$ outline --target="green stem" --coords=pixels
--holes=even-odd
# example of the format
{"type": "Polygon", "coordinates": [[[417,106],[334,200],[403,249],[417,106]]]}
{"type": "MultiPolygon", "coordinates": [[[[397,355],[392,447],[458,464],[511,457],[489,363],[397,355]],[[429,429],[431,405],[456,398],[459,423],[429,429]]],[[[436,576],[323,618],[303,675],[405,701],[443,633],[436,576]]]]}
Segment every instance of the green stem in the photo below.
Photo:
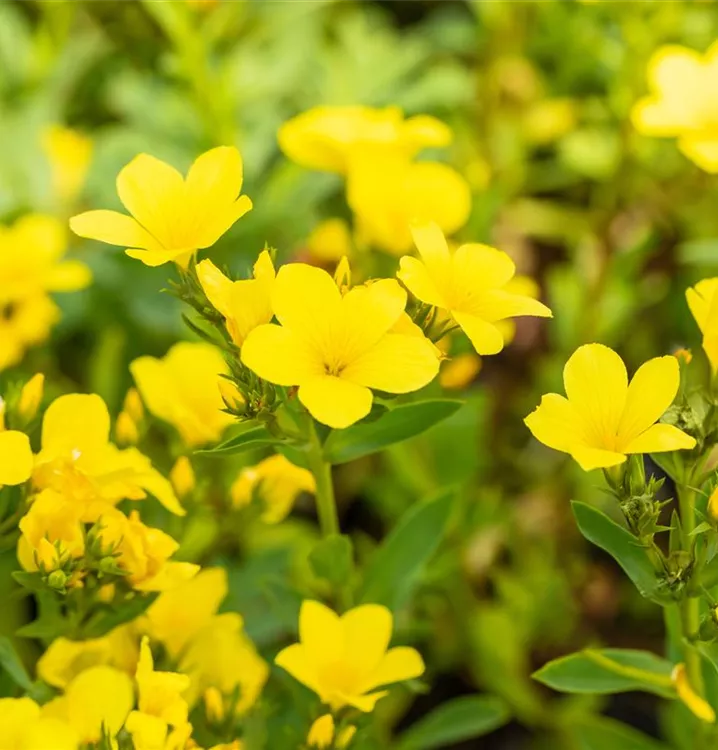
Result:
{"type": "MultiPolygon", "coordinates": [[[[700,626],[700,619],[699,598],[690,595],[690,585],[688,594],[679,604],[682,634],[682,646],[687,674],[693,690],[701,697],[705,696],[700,655],[690,641],[698,633],[700,626]]],[[[690,554],[694,540],[691,534],[696,525],[695,500],[695,491],[686,485],[676,485],[677,490],[683,537],[683,549],[690,554]]]]}
{"type": "Polygon", "coordinates": [[[331,464],[324,459],[322,447],[313,419],[307,414],[308,432],[307,459],[309,468],[314,477],[316,485],[316,504],[321,530],[324,537],[340,533],[338,517],[331,470],[331,464]]]}

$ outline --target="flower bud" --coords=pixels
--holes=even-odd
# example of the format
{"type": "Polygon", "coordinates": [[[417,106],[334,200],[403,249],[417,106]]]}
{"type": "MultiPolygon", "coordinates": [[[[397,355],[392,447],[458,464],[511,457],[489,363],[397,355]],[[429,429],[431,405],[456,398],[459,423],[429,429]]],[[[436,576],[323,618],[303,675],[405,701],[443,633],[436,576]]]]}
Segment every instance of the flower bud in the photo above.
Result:
{"type": "Polygon", "coordinates": [[[123,411],[127,413],[132,419],[136,423],[140,422],[144,417],[144,409],[140,395],[136,388],[133,387],[128,390],[123,403],[123,411]]]}
{"type": "Polygon", "coordinates": [[[169,477],[177,496],[181,499],[191,493],[195,487],[196,483],[195,476],[192,466],[189,460],[186,456],[181,456],[176,461],[170,472],[169,477]]]}
{"type": "Polygon", "coordinates": [[[219,390],[226,407],[233,411],[240,412],[244,410],[245,402],[236,385],[231,381],[226,378],[219,378],[219,390]]]}
{"type": "Polygon", "coordinates": [[[17,409],[19,417],[25,425],[32,420],[36,415],[42,401],[44,390],[44,382],[45,376],[41,373],[37,373],[24,385],[21,391],[17,409]]]}
{"type": "Polygon", "coordinates": [[[215,686],[211,686],[205,690],[203,697],[207,719],[210,724],[219,724],[225,719],[225,711],[223,697],[220,691],[215,686]]]}
{"type": "Polygon", "coordinates": [[[136,424],[128,412],[122,411],[118,416],[115,427],[115,435],[118,443],[125,445],[135,445],[139,439],[139,432],[136,424]]]}
{"type": "Polygon", "coordinates": [[[46,581],[48,586],[54,590],[64,594],[68,581],[68,577],[62,570],[58,569],[48,574],[46,581]]]}

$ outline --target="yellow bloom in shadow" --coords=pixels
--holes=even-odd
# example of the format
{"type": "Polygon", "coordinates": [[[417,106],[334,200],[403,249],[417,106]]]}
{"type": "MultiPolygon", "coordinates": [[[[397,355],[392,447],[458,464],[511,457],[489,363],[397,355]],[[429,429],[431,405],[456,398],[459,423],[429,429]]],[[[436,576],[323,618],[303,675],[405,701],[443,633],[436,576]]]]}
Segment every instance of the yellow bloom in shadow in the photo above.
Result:
{"type": "Polygon", "coordinates": [[[393,619],[390,611],[381,605],[369,604],[359,606],[340,616],[319,602],[306,600],[302,605],[299,620],[300,642],[284,649],[276,656],[276,663],[314,692],[335,711],[345,706],[352,706],[364,712],[372,711],[377,701],[386,695],[387,691],[372,692],[379,688],[394,683],[419,677],[425,670],[422,658],[415,649],[408,647],[388,648],[393,628],[393,619]]]}
{"type": "Polygon", "coordinates": [[[567,398],[557,394],[544,395],[539,406],[524,420],[535,438],[549,447],[570,454],[584,470],[614,466],[624,462],[628,454],[654,453],[694,448],[696,441],[673,425],[655,423],[673,402],[679,387],[680,377],[678,361],[672,355],[651,359],[640,367],[629,384],[625,364],[614,350],[599,344],[588,344],[577,349],[564,366],[564,382],[567,398]]]}
{"type": "Polygon", "coordinates": [[[401,257],[398,277],[419,300],[448,312],[470,339],[477,353],[484,355],[499,353],[504,347],[504,333],[497,324],[510,318],[526,315],[550,318],[552,312],[540,302],[528,296],[512,292],[507,287],[515,275],[515,265],[506,253],[481,244],[463,244],[452,253],[439,226],[433,223],[413,227],[412,234],[422,260],[409,256],[401,257]]]}
{"type": "Polygon", "coordinates": [[[173,167],[147,154],[140,154],[121,170],[117,178],[117,193],[131,216],[108,210],[94,210],[73,217],[70,221],[71,229],[79,236],[125,247],[128,255],[150,266],[158,266],[172,260],[184,266],[195,251],[212,246],[240,218],[252,208],[251,200],[245,195],[240,195],[243,178],[242,160],[238,150],[232,147],[218,147],[207,152],[196,159],[185,178],[173,167]]]}
{"type": "Polygon", "coordinates": [[[701,281],[686,291],[686,299],[690,310],[703,336],[702,345],[714,373],[718,372],[718,278],[709,278],[701,281]]]}
{"type": "Polygon", "coordinates": [[[186,445],[192,447],[218,440],[226,427],[234,422],[234,418],[221,410],[225,407],[220,390],[221,375],[228,372],[226,364],[219,350],[205,342],[181,342],[174,345],[163,358],[141,357],[131,362],[130,369],[138,389],[149,411],[157,417],[175,427],[186,445]]]}
{"type": "Polygon", "coordinates": [[[316,488],[314,477],[308,470],[294,465],[284,455],[276,454],[265,459],[256,465],[242,469],[230,490],[233,506],[242,507],[250,504],[256,492],[264,502],[264,510],[261,516],[262,521],[269,524],[279,523],[289,514],[296,498],[301,492],[314,493],[316,488]]]}
{"type": "Polygon", "coordinates": [[[678,148],[692,161],[702,169],[711,173],[718,173],[718,89],[715,82],[718,77],[718,43],[714,43],[703,55],[693,50],[677,45],[669,45],[659,48],[648,63],[648,80],[651,93],[636,104],[632,113],[633,122],[638,131],[649,136],[678,138],[678,148]]]}
{"type": "Polygon", "coordinates": [[[275,277],[275,270],[269,253],[265,250],[260,255],[253,269],[253,279],[231,281],[209,260],[204,260],[197,264],[197,276],[210,303],[225,319],[225,325],[232,340],[237,346],[241,347],[249,332],[259,325],[270,322],[273,316],[271,304],[271,294],[275,277]]]}
{"type": "Polygon", "coordinates": [[[390,331],[404,313],[406,294],[395,280],[381,280],[352,289],[343,295],[327,271],[299,263],[282,266],[277,276],[272,298],[273,310],[281,325],[270,324],[258,326],[248,336],[242,348],[242,362],[268,382],[286,386],[299,386],[298,397],[316,420],[335,428],[347,427],[368,414],[372,404],[372,388],[392,393],[407,393],[423,387],[437,375],[439,361],[433,346],[426,338],[390,331]]]}

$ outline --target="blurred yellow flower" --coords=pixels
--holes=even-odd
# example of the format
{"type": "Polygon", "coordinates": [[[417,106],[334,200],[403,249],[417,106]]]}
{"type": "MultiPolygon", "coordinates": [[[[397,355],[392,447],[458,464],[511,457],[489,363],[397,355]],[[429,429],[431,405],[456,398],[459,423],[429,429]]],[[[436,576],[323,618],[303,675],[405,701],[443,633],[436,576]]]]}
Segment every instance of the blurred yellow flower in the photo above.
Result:
{"type": "Polygon", "coordinates": [[[159,529],[147,526],[141,521],[137,511],[132,511],[128,517],[114,507],[106,506],[97,521],[95,534],[102,545],[104,556],[113,556],[115,565],[127,574],[127,580],[133,588],[142,591],[165,591],[181,585],[198,573],[200,567],[192,563],[168,561],[180,546],[171,536],[159,529]]]}
{"type": "Polygon", "coordinates": [[[176,461],[170,472],[169,478],[176,493],[179,498],[183,498],[190,494],[194,489],[196,484],[195,474],[188,456],[180,456],[176,461]]]}
{"type": "Polygon", "coordinates": [[[676,357],[667,356],[651,359],[640,367],[629,384],[625,366],[619,355],[609,348],[599,344],[589,344],[581,347],[570,357],[564,368],[564,385],[568,398],[552,393],[543,396],[540,405],[524,420],[534,437],[549,447],[570,454],[584,470],[614,466],[625,462],[626,454],[662,452],[694,448],[696,441],[673,425],[655,423],[673,402],[679,387],[680,375],[676,357]]]}
{"type": "Polygon", "coordinates": [[[706,354],[714,374],[718,371],[718,277],[702,280],[686,291],[686,297],[689,308],[703,336],[702,346],[706,354]]]}
{"type": "Polygon", "coordinates": [[[352,255],[352,244],[350,231],[346,222],[339,218],[330,218],[319,223],[307,238],[306,245],[312,258],[320,263],[331,263],[340,261],[343,257],[352,255]]]}
{"type": "Polygon", "coordinates": [[[51,716],[44,716],[41,707],[31,698],[24,697],[20,698],[0,698],[0,736],[3,748],[9,750],[48,750],[78,750],[80,739],[78,732],[65,721],[51,716]]]}
{"type": "Polygon", "coordinates": [[[442,387],[446,389],[457,390],[464,389],[472,383],[480,371],[482,364],[480,357],[472,352],[468,352],[449,358],[442,366],[440,377],[440,383],[442,387]]]}
{"type": "Polygon", "coordinates": [[[293,677],[313,691],[336,712],[344,706],[352,706],[364,712],[372,711],[377,701],[386,695],[388,691],[372,692],[377,688],[401,681],[419,677],[425,670],[422,658],[415,649],[408,647],[397,647],[387,650],[392,635],[393,619],[391,612],[384,606],[372,604],[361,605],[339,616],[324,605],[315,601],[304,601],[301,608],[299,622],[300,642],[282,650],[275,659],[276,664],[290,673],[293,677]]]}
{"type": "Polygon", "coordinates": [[[31,476],[33,464],[33,457],[28,436],[21,432],[14,430],[4,430],[0,428],[0,485],[17,485],[26,482],[31,476]]]}
{"type": "Polygon", "coordinates": [[[28,348],[41,344],[48,338],[53,325],[59,320],[60,310],[46,294],[35,294],[28,297],[4,303],[0,300],[0,371],[20,362],[28,348]]]}
{"type": "Polygon", "coordinates": [[[662,46],[654,54],[648,64],[648,80],[651,93],[637,102],[632,113],[633,124],[643,134],[659,137],[674,137],[678,139],[678,146],[682,153],[702,169],[711,173],[718,173],[718,89],[715,84],[718,73],[718,41],[702,55],[693,50],[677,45],[662,46]]]}
{"type": "Polygon", "coordinates": [[[136,384],[149,411],[157,417],[175,426],[187,447],[193,447],[218,440],[226,427],[234,422],[234,418],[223,411],[225,405],[220,392],[221,375],[228,372],[226,364],[219,350],[204,342],[181,342],[174,345],[162,359],[145,356],[132,361],[130,368],[136,384]]]}
{"type": "Polygon", "coordinates": [[[409,251],[412,245],[411,224],[417,222],[434,222],[447,234],[452,234],[464,226],[469,217],[471,206],[471,193],[468,183],[460,174],[447,165],[431,162],[413,162],[391,155],[369,152],[362,155],[349,174],[347,192],[349,204],[355,214],[359,235],[362,241],[397,255],[409,251]]]}
{"type": "Polygon", "coordinates": [[[198,279],[210,303],[225,319],[225,325],[232,340],[237,346],[241,347],[249,332],[259,325],[270,322],[273,316],[271,304],[271,294],[275,276],[275,271],[269,252],[265,250],[260,255],[253,268],[253,279],[232,281],[228,278],[209,260],[202,260],[196,267],[198,279]]]}
{"type": "Polygon", "coordinates": [[[530,106],[523,118],[522,132],[529,141],[536,144],[543,145],[553,142],[571,131],[576,127],[577,117],[577,107],[575,102],[567,98],[554,98],[552,99],[540,99],[530,106]]]}
{"type": "Polygon", "coordinates": [[[151,638],[162,643],[172,658],[177,658],[194,636],[211,621],[227,594],[227,574],[224,568],[203,568],[195,577],[170,591],[164,592],[150,605],[146,612],[146,628],[151,638]]]}
{"type": "Polygon", "coordinates": [[[37,414],[43,398],[45,377],[43,373],[37,373],[28,380],[24,385],[21,391],[17,407],[17,413],[19,418],[26,424],[30,422],[37,414]]]}
{"type": "Polygon", "coordinates": [[[478,354],[497,354],[504,347],[504,337],[498,323],[512,317],[525,315],[551,317],[551,312],[545,305],[530,297],[513,293],[506,288],[515,273],[515,265],[506,253],[481,244],[464,244],[452,253],[440,228],[434,223],[413,227],[412,233],[422,260],[407,256],[401,258],[398,277],[419,300],[448,312],[470,339],[478,354]]]}
{"type": "Polygon", "coordinates": [[[281,454],[276,454],[263,460],[258,464],[241,470],[230,490],[233,506],[242,507],[250,504],[255,494],[259,494],[264,504],[264,510],[261,516],[262,521],[269,524],[279,523],[289,514],[296,498],[301,492],[314,493],[316,488],[313,475],[306,469],[296,466],[281,454]]]}
{"type": "Polygon", "coordinates": [[[33,478],[34,485],[40,489],[53,488],[81,507],[83,520],[90,522],[95,520],[106,502],[113,505],[123,499],[140,500],[150,491],[168,510],[180,516],[185,513],[176,497],[169,481],[153,468],[149,459],[134,448],[121,450],[109,442],[110,416],[104,401],[99,395],[70,394],[58,397],[46,410],[43,421],[40,453],[36,457],[33,478]]]}
{"type": "Polygon", "coordinates": [[[21,535],[18,541],[17,553],[19,562],[25,570],[30,571],[41,569],[48,572],[63,566],[66,561],[83,556],[85,548],[84,532],[81,522],[82,508],[51,489],[46,489],[35,496],[28,511],[18,524],[21,535]]]}
{"type": "Polygon", "coordinates": [[[197,250],[211,247],[240,218],[252,208],[252,201],[245,195],[240,195],[243,178],[243,166],[239,151],[233,147],[217,147],[196,158],[185,178],[173,167],[147,154],[140,154],[121,170],[117,178],[117,193],[131,216],[108,210],[94,210],[72,217],[70,227],[79,236],[126,247],[126,253],[149,266],[158,266],[173,260],[184,267],[197,250]]]}
{"type": "Polygon", "coordinates": [[[60,201],[68,203],[74,200],[83,188],[93,153],[93,143],[92,139],[76,130],[60,125],[51,125],[45,129],[42,135],[42,145],[51,167],[51,176],[53,189],[60,201]]]}
{"type": "Polygon", "coordinates": [[[690,710],[697,717],[707,723],[715,723],[716,719],[716,713],[709,703],[708,703],[695,692],[689,681],[686,669],[684,664],[681,663],[676,665],[671,676],[679,698],[690,710]]]}
{"type": "Polygon", "coordinates": [[[437,375],[439,361],[433,345],[424,337],[391,332],[392,327],[399,321],[406,305],[406,292],[393,280],[381,280],[355,288],[343,295],[327,271],[299,263],[282,266],[277,276],[273,296],[273,310],[281,325],[269,324],[260,326],[251,332],[242,349],[242,361],[263,379],[284,386],[299,386],[298,397],[316,420],[335,428],[347,427],[368,414],[373,400],[371,388],[392,393],[406,393],[423,387],[437,375]]]}
{"type": "Polygon", "coordinates": [[[346,174],[350,167],[350,163],[357,151],[370,146],[401,154],[405,158],[410,159],[425,147],[446,146],[452,139],[451,129],[432,116],[421,115],[404,119],[402,111],[396,107],[378,109],[362,106],[320,106],[299,115],[282,125],[278,134],[279,145],[287,157],[307,168],[346,174]]]}
{"type": "Polygon", "coordinates": [[[338,732],[335,740],[335,725],[333,716],[330,714],[325,714],[317,719],[312,725],[307,737],[307,744],[309,748],[316,748],[320,750],[325,750],[331,748],[336,748],[336,750],[344,750],[349,744],[353,738],[357,729],[353,726],[348,726],[338,732]]]}

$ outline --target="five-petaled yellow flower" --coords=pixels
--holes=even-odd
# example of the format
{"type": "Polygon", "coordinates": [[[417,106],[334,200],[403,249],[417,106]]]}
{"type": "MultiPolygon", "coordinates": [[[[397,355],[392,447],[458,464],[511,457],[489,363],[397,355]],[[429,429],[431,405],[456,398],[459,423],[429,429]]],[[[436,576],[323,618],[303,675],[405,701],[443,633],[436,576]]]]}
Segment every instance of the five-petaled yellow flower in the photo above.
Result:
{"type": "Polygon", "coordinates": [[[196,158],[185,179],[175,168],[147,154],[140,154],[121,170],[117,178],[117,193],[131,216],[108,210],[94,210],[72,217],[70,227],[79,236],[125,247],[127,254],[150,266],[159,266],[171,260],[185,266],[195,251],[212,246],[240,218],[252,208],[251,200],[245,195],[240,195],[243,178],[242,158],[235,147],[217,147],[196,158]]]}
{"type": "Polygon", "coordinates": [[[551,311],[542,303],[530,297],[514,293],[506,287],[515,275],[515,265],[506,253],[482,244],[464,244],[452,253],[440,228],[434,223],[413,227],[412,234],[422,260],[407,256],[401,258],[398,277],[419,300],[448,312],[467,335],[478,353],[484,355],[495,354],[502,350],[505,340],[504,331],[496,323],[519,316],[551,317],[551,311]]]}
{"type": "Polygon", "coordinates": [[[313,691],[335,712],[345,706],[352,706],[364,712],[372,711],[377,701],[386,695],[387,691],[374,692],[379,688],[394,683],[419,677],[425,670],[422,658],[415,649],[408,647],[388,648],[393,628],[393,617],[386,607],[374,604],[361,605],[340,616],[324,605],[315,601],[306,601],[302,604],[299,620],[300,642],[284,649],[276,656],[276,663],[313,691]]]}
{"type": "Polygon", "coordinates": [[[702,280],[686,291],[686,297],[689,308],[703,336],[702,345],[714,373],[718,372],[718,277],[702,280]]]}
{"type": "Polygon", "coordinates": [[[651,359],[640,367],[629,384],[625,366],[619,355],[609,348],[599,344],[589,344],[581,347],[570,357],[564,368],[564,382],[567,398],[553,393],[544,395],[539,406],[524,421],[537,439],[553,449],[569,453],[584,470],[609,467],[624,463],[628,454],[653,453],[693,448],[697,441],[673,425],[656,423],[672,403],[678,390],[680,378],[678,361],[672,355],[651,359]]]}
{"type": "Polygon", "coordinates": [[[372,403],[372,389],[394,393],[405,393],[417,390],[429,383],[438,372],[439,360],[434,346],[421,334],[393,332],[403,315],[407,296],[396,281],[386,279],[353,288],[343,295],[334,280],[326,271],[300,263],[283,266],[277,275],[272,297],[273,310],[281,325],[269,324],[259,326],[250,333],[242,348],[242,362],[268,382],[286,386],[299,386],[298,398],[317,420],[334,428],[345,428],[369,414],[372,403]]]}
{"type": "Polygon", "coordinates": [[[678,148],[692,161],[707,172],[718,173],[718,68],[718,41],[703,54],[678,45],[669,45],[659,48],[649,62],[648,75],[651,94],[637,102],[631,117],[637,129],[646,135],[678,138],[678,148]]]}

